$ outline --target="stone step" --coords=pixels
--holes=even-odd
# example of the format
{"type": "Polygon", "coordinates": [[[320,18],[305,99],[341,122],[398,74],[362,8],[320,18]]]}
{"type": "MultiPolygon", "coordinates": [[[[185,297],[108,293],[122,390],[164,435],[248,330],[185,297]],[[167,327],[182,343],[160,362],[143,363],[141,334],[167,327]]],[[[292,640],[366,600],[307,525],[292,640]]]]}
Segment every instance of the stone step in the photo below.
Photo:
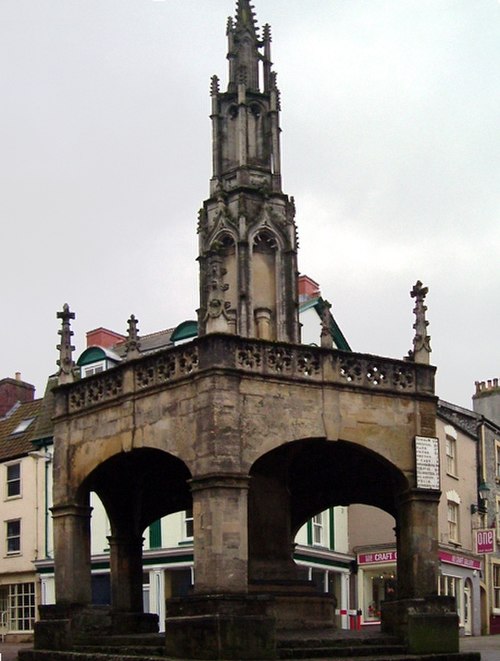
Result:
{"type": "Polygon", "coordinates": [[[159,633],[149,633],[147,634],[127,634],[113,635],[97,636],[93,635],[89,637],[77,647],[84,646],[105,646],[120,647],[124,646],[133,647],[165,647],[165,634],[159,633]]]}
{"type": "Polygon", "coordinates": [[[396,644],[392,645],[384,644],[371,645],[367,644],[361,644],[351,645],[345,644],[335,645],[333,641],[328,641],[326,645],[317,644],[311,645],[304,645],[289,647],[279,647],[278,654],[280,659],[301,659],[324,658],[336,658],[340,659],[366,657],[368,656],[382,658],[393,658],[397,655],[404,655],[406,651],[405,646],[396,644]]]}
{"type": "Polygon", "coordinates": [[[21,650],[18,654],[18,661],[158,661],[159,657],[155,655],[151,655],[144,650],[144,654],[139,656],[137,655],[124,655],[122,650],[112,654],[104,654],[100,652],[55,651],[49,650],[21,650]]]}
{"type": "Polygon", "coordinates": [[[368,636],[364,635],[346,635],[343,631],[343,634],[336,634],[324,636],[320,634],[317,636],[306,635],[286,636],[281,635],[277,642],[278,649],[284,648],[317,647],[333,647],[337,648],[348,647],[357,647],[390,646],[400,645],[400,640],[393,636],[381,635],[368,636]]]}
{"type": "MultiPolygon", "coordinates": [[[[111,654],[92,652],[88,653],[72,651],[61,652],[38,650],[21,650],[18,657],[19,661],[158,661],[159,657],[167,661],[166,657],[153,656],[146,654],[140,656],[132,655],[124,655],[122,651],[111,654]]],[[[480,653],[474,652],[467,653],[450,653],[419,655],[399,654],[393,655],[389,654],[361,656],[362,661],[480,661],[481,657],[480,653]]],[[[319,658],[330,661],[360,661],[360,656],[349,657],[332,655],[332,649],[327,649],[324,656],[315,656],[305,657],[301,656],[291,657],[303,661],[314,661],[319,658]]]]}
{"type": "Polygon", "coordinates": [[[164,646],[157,647],[151,646],[133,646],[125,645],[121,646],[107,645],[88,645],[82,646],[80,645],[75,648],[75,651],[87,654],[94,654],[98,653],[110,655],[117,655],[139,657],[144,656],[165,657],[166,651],[164,646]]]}
{"type": "Polygon", "coordinates": [[[303,657],[304,649],[296,650],[295,656],[280,657],[290,660],[313,661],[417,661],[481,661],[481,654],[477,652],[430,654],[413,654],[388,652],[372,654],[370,651],[365,655],[365,650],[356,649],[351,649],[352,655],[345,655],[343,649],[339,655],[339,649],[311,649],[306,651],[310,654],[303,657]]]}

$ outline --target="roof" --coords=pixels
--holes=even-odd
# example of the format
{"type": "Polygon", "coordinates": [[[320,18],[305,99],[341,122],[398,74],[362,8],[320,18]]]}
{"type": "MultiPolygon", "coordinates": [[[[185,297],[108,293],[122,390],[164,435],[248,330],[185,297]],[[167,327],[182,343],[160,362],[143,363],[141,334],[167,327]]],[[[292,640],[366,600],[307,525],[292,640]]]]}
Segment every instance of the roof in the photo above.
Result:
{"type": "Polygon", "coordinates": [[[22,456],[33,450],[33,445],[31,441],[33,434],[33,427],[41,410],[43,401],[41,398],[30,402],[22,403],[8,416],[0,419],[0,461],[12,459],[22,456]],[[20,424],[31,419],[34,421],[18,433],[14,433],[20,424]]]}
{"type": "MultiPolygon", "coordinates": [[[[352,350],[345,337],[339,327],[332,314],[329,312],[330,322],[330,331],[335,344],[339,350],[352,351],[352,350]]],[[[299,313],[302,313],[312,308],[315,309],[321,321],[325,306],[325,301],[320,295],[319,297],[313,298],[300,303],[299,308],[299,313]]]]}
{"type": "Polygon", "coordinates": [[[475,412],[439,399],[438,402],[437,413],[438,417],[461,430],[464,433],[476,439],[478,435],[477,430],[481,417],[475,412]]]}
{"type": "Polygon", "coordinates": [[[105,347],[95,346],[91,346],[84,350],[78,359],[77,364],[79,366],[90,364],[101,360],[108,359],[116,363],[120,362],[121,358],[115,351],[105,347]]]}
{"type": "Polygon", "coordinates": [[[52,419],[55,413],[55,398],[52,390],[58,385],[58,379],[55,374],[48,379],[44,395],[37,418],[32,427],[30,440],[33,445],[38,446],[42,446],[52,442],[54,424],[52,419]]]}

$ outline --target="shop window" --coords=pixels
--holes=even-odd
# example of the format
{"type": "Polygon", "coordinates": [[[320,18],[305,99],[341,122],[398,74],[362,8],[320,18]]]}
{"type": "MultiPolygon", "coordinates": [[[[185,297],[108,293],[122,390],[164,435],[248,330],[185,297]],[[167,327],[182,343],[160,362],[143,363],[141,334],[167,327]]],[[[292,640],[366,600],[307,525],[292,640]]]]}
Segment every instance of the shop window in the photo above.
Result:
{"type": "Polygon", "coordinates": [[[15,520],[7,521],[6,524],[6,546],[8,555],[19,554],[21,550],[21,522],[19,518],[15,520]]]}
{"type": "Polygon", "coordinates": [[[500,613],[500,564],[492,564],[493,574],[493,607],[496,612],[500,613]]]}
{"type": "Polygon", "coordinates": [[[446,435],[446,466],[447,474],[454,476],[458,475],[457,474],[457,443],[456,438],[447,432],[446,435]]]}
{"type": "Polygon", "coordinates": [[[375,570],[365,572],[365,600],[363,611],[363,616],[365,620],[370,622],[379,621],[381,616],[381,605],[383,601],[388,601],[394,599],[396,595],[396,577],[394,571],[388,571],[375,570]]]}
{"type": "Polygon", "coordinates": [[[0,586],[0,611],[4,614],[7,628],[8,631],[30,631],[34,629],[35,611],[35,583],[20,583],[0,586]]]}
{"type": "Polygon", "coordinates": [[[20,462],[6,465],[6,484],[7,498],[17,497],[21,495],[21,466],[20,462]]]}
{"type": "Polygon", "coordinates": [[[459,588],[458,583],[460,579],[456,577],[445,575],[441,575],[439,578],[438,593],[439,595],[456,597],[459,592],[459,588]]]}
{"type": "Polygon", "coordinates": [[[446,575],[442,575],[439,577],[438,588],[438,594],[442,596],[450,596],[455,598],[457,611],[461,623],[462,621],[462,595],[461,586],[462,580],[457,577],[446,575]]]}
{"type": "Polygon", "coordinates": [[[455,502],[448,500],[447,505],[448,536],[448,540],[451,542],[459,543],[459,505],[455,502]]]}
{"type": "Polygon", "coordinates": [[[312,520],[312,540],[314,545],[324,545],[324,534],[323,513],[319,513],[314,516],[312,520]]]}

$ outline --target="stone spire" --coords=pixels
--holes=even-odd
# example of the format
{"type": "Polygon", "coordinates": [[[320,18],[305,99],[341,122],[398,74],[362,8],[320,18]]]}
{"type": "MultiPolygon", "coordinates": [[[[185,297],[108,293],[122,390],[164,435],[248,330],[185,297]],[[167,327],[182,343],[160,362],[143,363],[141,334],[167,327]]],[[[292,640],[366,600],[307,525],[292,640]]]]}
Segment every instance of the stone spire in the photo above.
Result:
{"type": "Polygon", "coordinates": [[[238,0],[237,4],[235,24],[230,18],[227,25],[229,72],[229,88],[235,91],[239,84],[245,84],[248,89],[259,91],[259,62],[261,58],[259,51],[261,44],[258,39],[255,14],[249,0],[238,0]]]}
{"type": "Polygon", "coordinates": [[[415,307],[413,311],[415,315],[415,323],[413,326],[416,332],[413,341],[413,349],[410,353],[410,358],[415,362],[420,363],[429,364],[431,351],[430,342],[430,337],[427,332],[427,327],[429,323],[426,319],[426,314],[427,308],[424,303],[426,297],[428,292],[428,288],[423,286],[421,281],[417,281],[410,293],[411,297],[415,299],[415,307]]]}
{"type": "Polygon", "coordinates": [[[75,364],[73,360],[72,353],[75,348],[71,343],[71,338],[73,335],[70,325],[70,321],[75,319],[75,313],[70,312],[69,305],[65,303],[62,311],[57,312],[57,318],[62,320],[62,326],[58,333],[61,337],[61,342],[56,346],[59,353],[59,359],[56,361],[59,368],[57,375],[59,384],[70,383],[74,381],[74,372],[75,364]]]}
{"type": "Polygon", "coordinates": [[[227,91],[221,91],[218,76],[212,76],[210,90],[211,97],[212,147],[213,175],[210,182],[210,194],[199,214],[200,307],[199,312],[200,334],[219,331],[225,318],[228,323],[225,332],[233,332],[241,336],[292,342],[299,342],[297,275],[297,238],[294,203],[282,192],[280,146],[280,99],[271,60],[271,30],[267,24],[260,39],[253,7],[248,0],[237,0],[235,18],[229,18],[227,25],[229,73],[227,91]],[[213,275],[215,252],[219,257],[218,274],[224,276],[224,296],[214,298],[213,275]],[[220,301],[220,307],[214,308],[214,300],[220,301]]]}

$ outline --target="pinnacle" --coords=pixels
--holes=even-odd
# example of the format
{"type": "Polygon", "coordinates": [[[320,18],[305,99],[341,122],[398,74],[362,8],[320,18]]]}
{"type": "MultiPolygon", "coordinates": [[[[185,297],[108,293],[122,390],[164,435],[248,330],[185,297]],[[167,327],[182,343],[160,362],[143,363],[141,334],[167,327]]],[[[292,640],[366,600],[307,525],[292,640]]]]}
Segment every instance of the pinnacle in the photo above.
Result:
{"type": "Polygon", "coordinates": [[[250,0],[237,0],[236,13],[236,30],[241,30],[250,29],[254,33],[256,33],[256,18],[253,5],[250,4],[250,0]]]}

